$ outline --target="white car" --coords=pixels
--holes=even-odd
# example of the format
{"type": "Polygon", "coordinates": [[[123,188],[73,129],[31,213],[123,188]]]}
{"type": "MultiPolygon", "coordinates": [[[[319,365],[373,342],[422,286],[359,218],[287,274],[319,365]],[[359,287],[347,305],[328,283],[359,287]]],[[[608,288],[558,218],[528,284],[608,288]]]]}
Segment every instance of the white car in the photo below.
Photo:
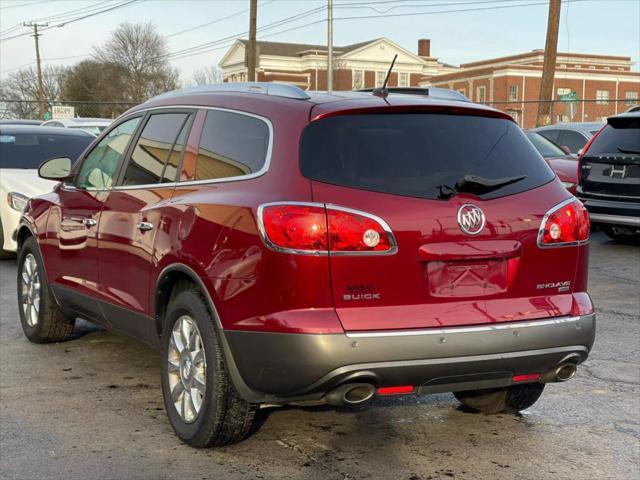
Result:
{"type": "Polygon", "coordinates": [[[99,118],[73,118],[71,119],[57,119],[45,121],[40,125],[51,127],[59,127],[73,129],[80,129],[97,136],[101,134],[112,122],[114,120],[99,118]]]}
{"type": "Polygon", "coordinates": [[[30,197],[51,192],[56,182],[42,179],[38,175],[38,168],[45,160],[55,157],[69,157],[74,161],[96,137],[82,130],[66,130],[37,126],[0,125],[0,257],[5,256],[15,251],[17,246],[14,236],[21,215],[30,197]]]}

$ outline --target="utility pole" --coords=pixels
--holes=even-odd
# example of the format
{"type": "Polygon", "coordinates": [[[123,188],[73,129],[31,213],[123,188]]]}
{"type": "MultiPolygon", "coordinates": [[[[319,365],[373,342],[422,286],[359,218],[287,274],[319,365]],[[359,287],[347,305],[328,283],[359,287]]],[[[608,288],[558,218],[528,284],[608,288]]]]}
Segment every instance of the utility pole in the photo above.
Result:
{"type": "Polygon", "coordinates": [[[330,93],[333,89],[333,0],[328,0],[328,28],[327,32],[328,36],[327,69],[327,91],[330,93]]]}
{"type": "Polygon", "coordinates": [[[26,27],[33,28],[34,32],[33,37],[35,38],[36,60],[37,65],[39,106],[39,115],[40,119],[42,119],[46,110],[45,103],[45,96],[42,72],[40,55],[39,48],[39,36],[42,36],[38,32],[38,27],[44,27],[48,26],[48,23],[39,24],[35,22],[25,22],[23,25],[26,27]]]}
{"type": "Polygon", "coordinates": [[[556,64],[557,48],[561,6],[561,0],[550,0],[548,18],[547,31],[544,55],[543,69],[536,124],[536,126],[542,126],[551,123],[550,113],[556,64]]]}
{"type": "Polygon", "coordinates": [[[253,83],[256,79],[257,48],[256,42],[257,14],[257,0],[250,0],[250,14],[249,37],[248,48],[247,53],[248,81],[253,83]]]}

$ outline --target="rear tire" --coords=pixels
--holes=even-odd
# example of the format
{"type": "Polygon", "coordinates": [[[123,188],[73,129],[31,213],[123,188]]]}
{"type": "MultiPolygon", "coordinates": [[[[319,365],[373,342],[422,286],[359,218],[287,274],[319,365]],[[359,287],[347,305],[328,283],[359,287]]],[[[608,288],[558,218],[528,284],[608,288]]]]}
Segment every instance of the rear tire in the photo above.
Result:
{"type": "Polygon", "coordinates": [[[527,383],[529,384],[514,385],[502,388],[458,392],[454,392],[454,396],[464,405],[469,408],[486,414],[507,413],[516,413],[532,406],[540,397],[546,384],[540,383],[527,383]]]}
{"type": "Polygon", "coordinates": [[[245,439],[251,431],[254,424],[255,406],[240,398],[226,370],[224,355],[213,317],[201,292],[192,284],[186,283],[175,287],[165,315],[162,339],[163,354],[162,359],[162,386],[165,408],[171,424],[177,436],[187,444],[199,448],[232,444],[245,439]]]}
{"type": "Polygon", "coordinates": [[[51,291],[43,266],[43,262],[36,241],[33,237],[29,237],[25,241],[18,255],[18,264],[17,287],[18,305],[21,324],[25,335],[31,342],[38,343],[57,342],[69,339],[73,332],[75,320],[65,317],[58,306],[51,291]]]}
{"type": "Polygon", "coordinates": [[[606,226],[604,229],[605,234],[613,240],[624,243],[640,244],[640,233],[621,227],[610,226],[606,226]]]}

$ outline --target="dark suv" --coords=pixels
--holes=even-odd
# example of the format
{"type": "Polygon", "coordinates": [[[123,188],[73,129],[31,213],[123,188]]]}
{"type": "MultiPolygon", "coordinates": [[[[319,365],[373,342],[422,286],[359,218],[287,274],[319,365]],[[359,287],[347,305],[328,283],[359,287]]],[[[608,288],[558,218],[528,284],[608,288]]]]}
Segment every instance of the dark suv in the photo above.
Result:
{"type": "Polygon", "coordinates": [[[626,113],[608,118],[606,125],[587,145],[579,159],[579,182],[577,193],[589,212],[592,223],[602,225],[606,234],[614,239],[640,242],[640,111],[626,113]]]}
{"type": "Polygon", "coordinates": [[[67,339],[78,316],[161,348],[162,386],[167,414],[178,436],[192,446],[220,445],[240,440],[250,432],[256,410],[265,405],[357,404],[374,396],[452,392],[468,407],[487,412],[519,411],[535,403],[547,382],[570,380],[594,342],[595,314],[586,290],[589,224],[586,209],[567,191],[509,115],[486,107],[433,94],[307,93],[293,86],[273,84],[229,84],[174,91],[146,102],[123,115],[89,147],[72,170],[68,159],[53,159],[40,166],[40,176],[62,180],[53,193],[30,200],[19,231],[18,297],[23,331],[34,343],[67,339]]]}

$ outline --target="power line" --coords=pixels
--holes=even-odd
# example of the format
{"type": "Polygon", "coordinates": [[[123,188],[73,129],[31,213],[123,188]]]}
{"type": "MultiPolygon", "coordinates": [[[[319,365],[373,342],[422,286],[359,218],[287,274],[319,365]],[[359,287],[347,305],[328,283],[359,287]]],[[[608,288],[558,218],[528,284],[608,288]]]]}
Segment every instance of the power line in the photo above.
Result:
{"type": "Polygon", "coordinates": [[[6,10],[23,7],[28,6],[34,6],[39,4],[48,3],[49,3],[54,0],[43,0],[39,1],[24,3],[16,5],[11,5],[4,7],[0,7],[0,10],[6,10]]]}
{"type": "MultiPolygon", "coordinates": [[[[41,30],[48,30],[54,28],[59,28],[78,21],[115,10],[121,8],[125,7],[144,0],[128,0],[107,8],[89,13],[57,23],[41,30]]],[[[0,39],[0,41],[6,41],[27,35],[30,33],[22,33],[0,39]]]]}

